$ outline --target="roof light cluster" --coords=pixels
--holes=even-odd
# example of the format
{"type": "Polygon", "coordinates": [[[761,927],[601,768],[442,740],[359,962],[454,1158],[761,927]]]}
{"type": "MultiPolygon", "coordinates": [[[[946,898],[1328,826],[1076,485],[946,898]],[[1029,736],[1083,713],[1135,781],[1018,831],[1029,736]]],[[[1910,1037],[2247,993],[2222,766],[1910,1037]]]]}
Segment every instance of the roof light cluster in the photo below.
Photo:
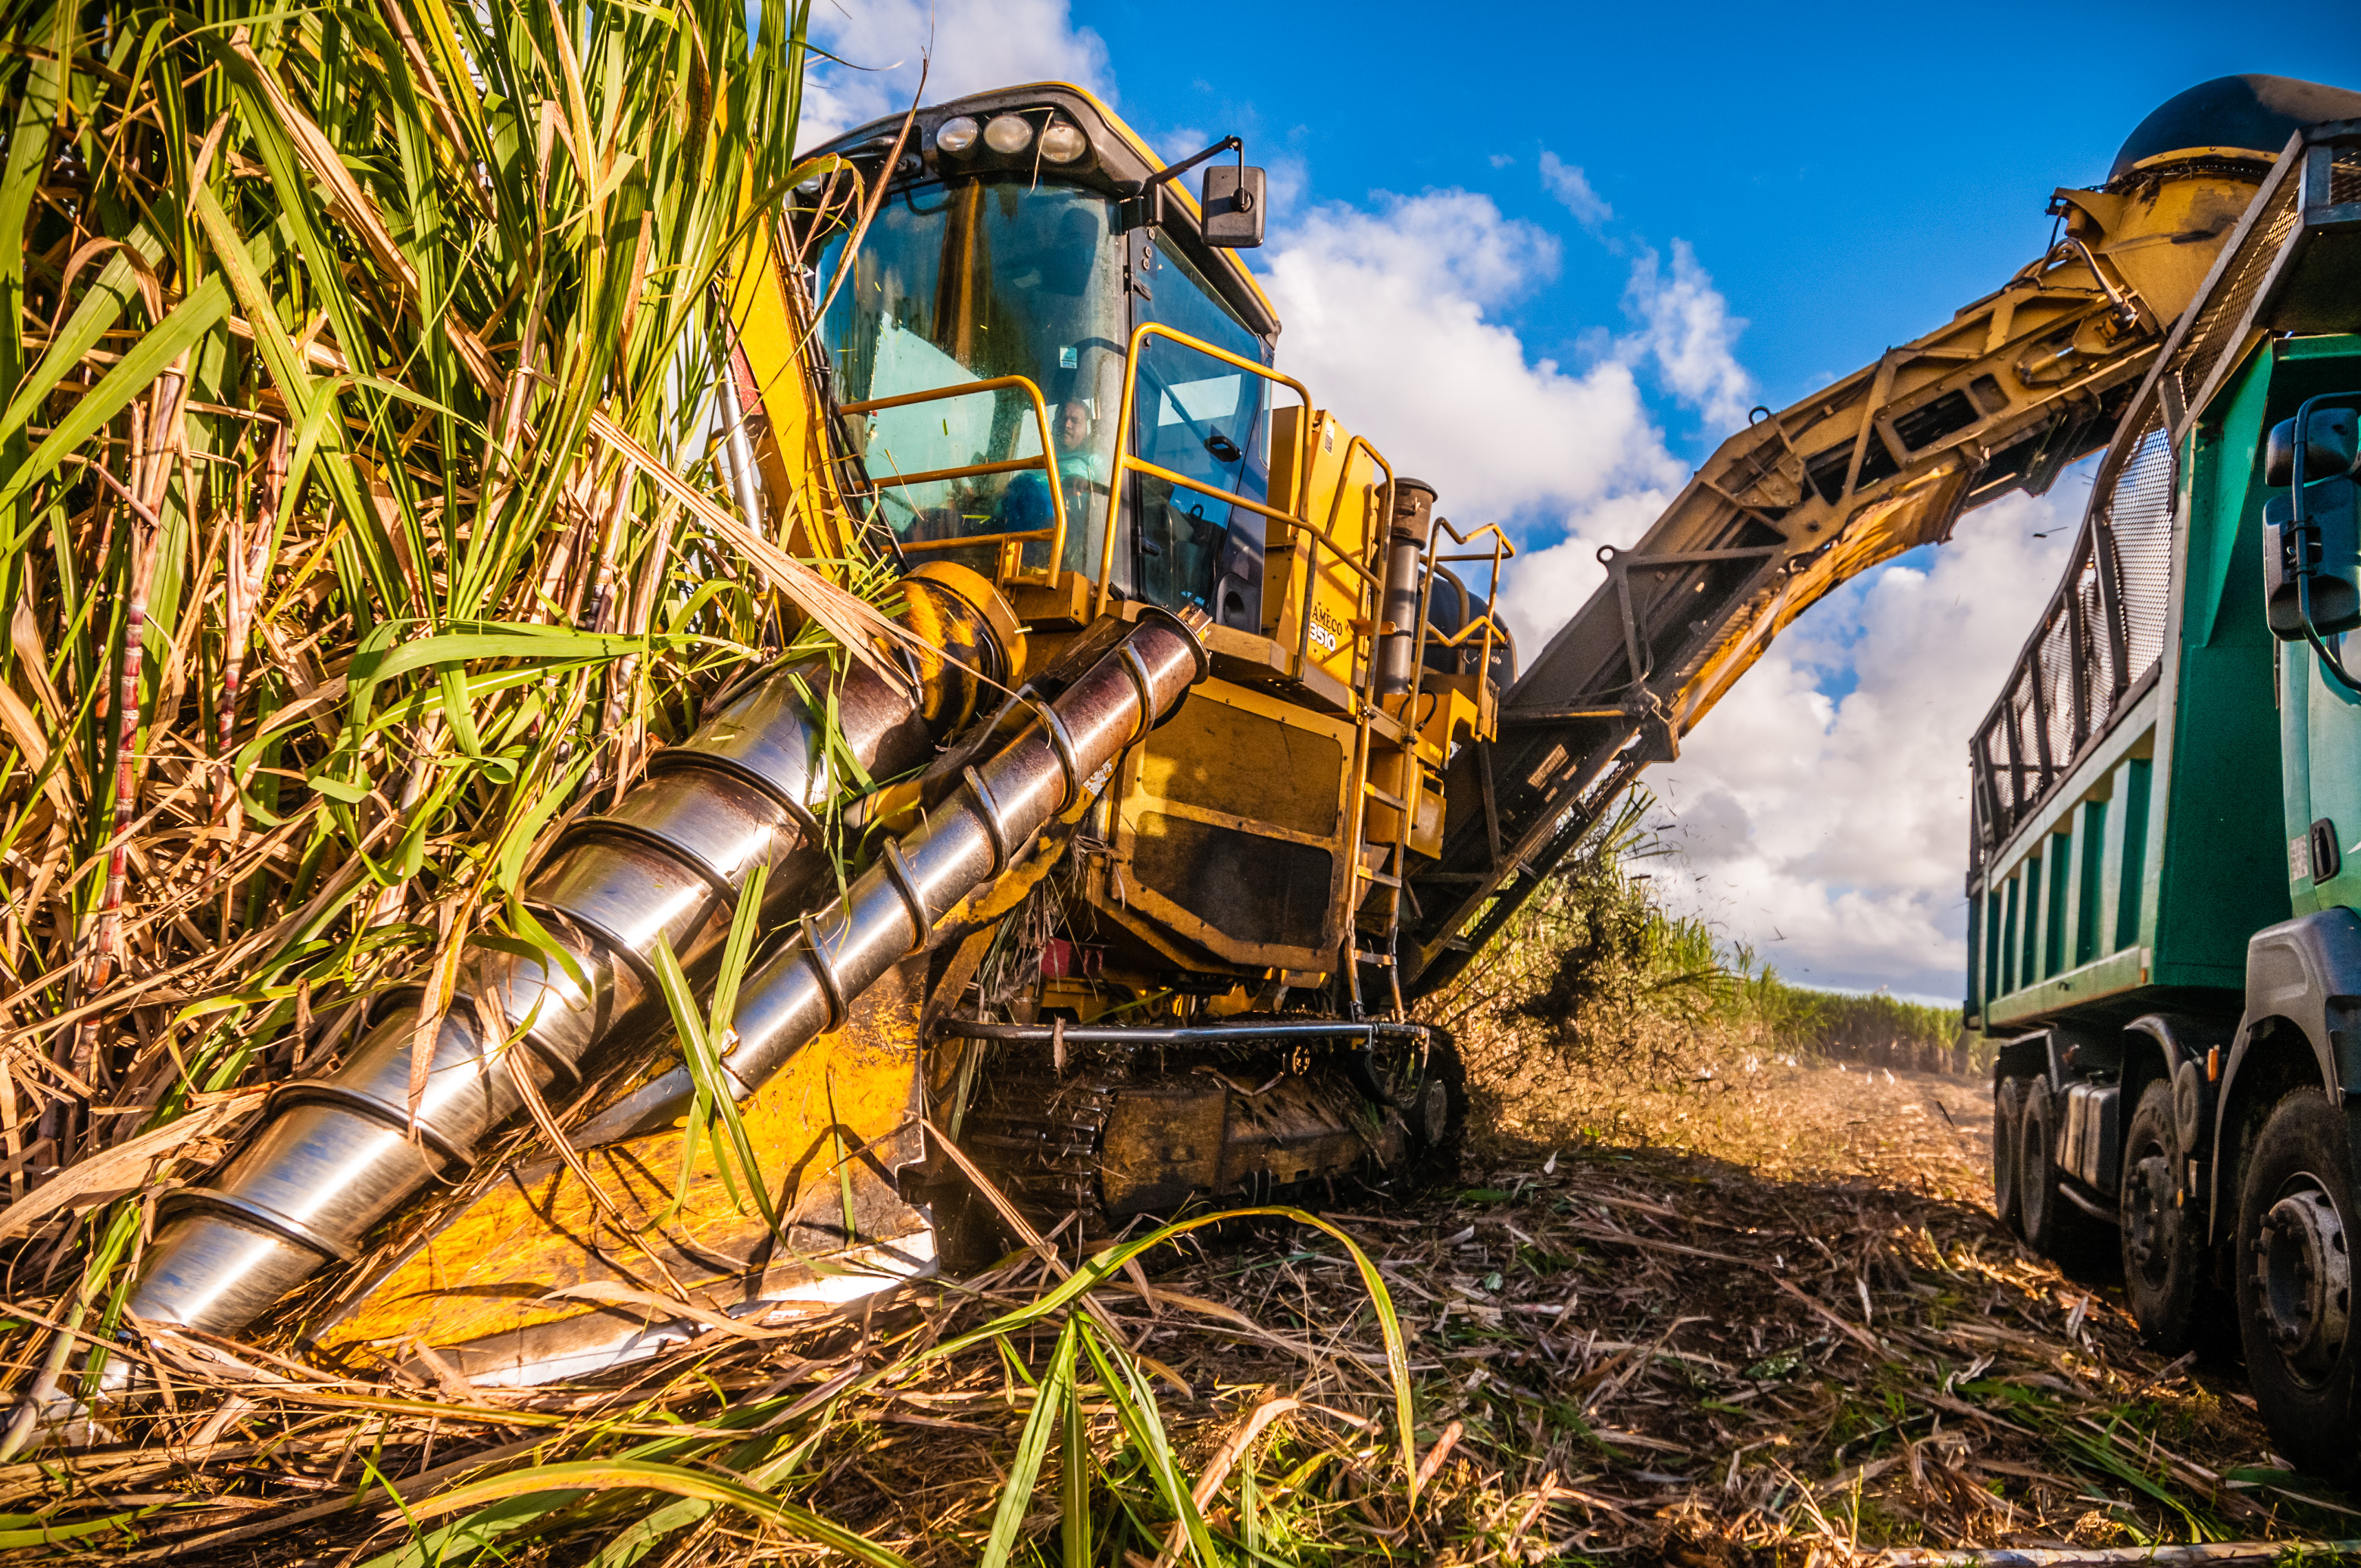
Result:
{"type": "Polygon", "coordinates": [[[935,131],[934,145],[939,155],[964,159],[973,154],[980,140],[985,149],[1003,158],[1013,158],[1034,150],[1045,164],[1070,165],[1082,159],[1091,151],[1088,137],[1079,126],[1053,116],[1037,127],[1035,121],[1023,113],[1004,113],[980,124],[974,116],[958,115],[944,122],[935,131]]]}

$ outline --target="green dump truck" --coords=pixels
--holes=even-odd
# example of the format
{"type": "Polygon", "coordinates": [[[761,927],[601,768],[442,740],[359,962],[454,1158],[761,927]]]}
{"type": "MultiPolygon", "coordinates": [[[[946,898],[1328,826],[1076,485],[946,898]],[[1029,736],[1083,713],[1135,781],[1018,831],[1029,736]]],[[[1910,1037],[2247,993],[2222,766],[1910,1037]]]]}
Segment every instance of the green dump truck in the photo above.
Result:
{"type": "Polygon", "coordinates": [[[2312,1472],[2349,1475],[2361,1461],[2361,1336],[2355,1335],[2352,1249],[2361,1229],[2361,543],[2356,543],[2356,410],[2361,410],[2361,120],[2312,126],[2290,142],[2135,399],[2101,465],[2070,565],[1973,742],[1967,1023],[1995,1045],[1993,1168],[1996,1209],[2030,1246],[2086,1265],[2119,1248],[2127,1300],[2148,1343],[2161,1351],[2241,1347],[2253,1393],[2281,1454],[2312,1472]]]}

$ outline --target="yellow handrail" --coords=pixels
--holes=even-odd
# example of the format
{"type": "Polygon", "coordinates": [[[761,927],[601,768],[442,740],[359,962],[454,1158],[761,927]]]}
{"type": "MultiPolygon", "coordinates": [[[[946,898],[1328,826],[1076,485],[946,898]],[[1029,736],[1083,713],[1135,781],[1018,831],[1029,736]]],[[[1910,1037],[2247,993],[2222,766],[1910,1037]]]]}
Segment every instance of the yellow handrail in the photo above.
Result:
{"type": "Polygon", "coordinates": [[[1423,684],[1424,658],[1428,648],[1457,649],[1480,632],[1484,638],[1477,668],[1479,700],[1484,680],[1488,679],[1495,637],[1508,641],[1509,632],[1497,620],[1492,608],[1497,604],[1501,564],[1515,554],[1514,544],[1497,523],[1487,524],[1469,534],[1463,534],[1445,519],[1437,517],[1435,526],[1461,546],[1470,545],[1488,535],[1494,540],[1489,554],[1432,554],[1422,594],[1418,636],[1413,650],[1412,688],[1404,714],[1415,720],[1413,708],[1423,684]],[[1487,612],[1447,638],[1436,638],[1429,617],[1434,570],[1448,563],[1461,561],[1489,562],[1492,575],[1486,598],[1487,612]]]}
{"type": "Polygon", "coordinates": [[[1141,473],[1250,510],[1277,521],[1295,524],[1298,521],[1294,514],[1169,469],[1142,459],[1126,455],[1123,461],[1124,470],[1141,473]]]}
{"type": "MultiPolygon", "coordinates": [[[[1437,526],[1451,536],[1455,543],[1464,545],[1470,544],[1488,534],[1497,541],[1493,559],[1511,558],[1516,553],[1514,546],[1497,523],[1487,524],[1471,534],[1463,535],[1445,519],[1437,519],[1437,526]]],[[[1443,559],[1485,559],[1479,556],[1451,556],[1443,559]]]]}
{"type": "Polygon", "coordinates": [[[1113,473],[1115,493],[1101,555],[1098,595],[1093,614],[1104,615],[1111,601],[1116,513],[1121,508],[1121,482],[1125,472],[1144,472],[1291,524],[1310,526],[1306,515],[1279,511],[1239,495],[1175,475],[1134,455],[1130,450],[1135,387],[1143,347],[1151,337],[1164,337],[1295,391],[1304,408],[1302,453],[1298,470],[1308,475],[1311,452],[1310,413],[1313,405],[1308,390],[1301,382],[1261,365],[1152,321],[1135,328],[1127,346],[1122,396],[1119,402],[1116,458],[1113,473]]]}
{"type": "MultiPolygon", "coordinates": [[[[1363,436],[1356,434],[1350,438],[1338,469],[1340,477],[1349,477],[1353,453],[1357,450],[1367,453],[1373,464],[1385,473],[1386,506],[1381,509],[1385,515],[1380,526],[1368,531],[1367,544],[1370,565],[1374,565],[1378,550],[1378,542],[1387,537],[1386,519],[1389,519],[1392,490],[1396,477],[1389,461],[1363,436]]],[[[1342,552],[1334,543],[1333,532],[1347,486],[1341,482],[1332,499],[1328,530],[1322,536],[1341,555],[1342,552]]],[[[1373,572],[1369,579],[1375,583],[1379,580],[1373,572]]]]}
{"type": "Polygon", "coordinates": [[[880,478],[873,473],[873,481],[900,488],[1038,467],[1043,471],[1054,515],[1050,528],[954,536],[947,539],[901,542],[906,554],[1049,540],[1049,569],[1054,573],[1061,560],[1067,521],[1062,487],[1056,467],[1057,454],[1048,422],[1045,400],[1037,384],[1025,376],[1005,376],[950,387],[841,404],[846,415],[865,414],[914,404],[1023,388],[1032,405],[1043,449],[1038,457],[994,461],[880,478]]]}

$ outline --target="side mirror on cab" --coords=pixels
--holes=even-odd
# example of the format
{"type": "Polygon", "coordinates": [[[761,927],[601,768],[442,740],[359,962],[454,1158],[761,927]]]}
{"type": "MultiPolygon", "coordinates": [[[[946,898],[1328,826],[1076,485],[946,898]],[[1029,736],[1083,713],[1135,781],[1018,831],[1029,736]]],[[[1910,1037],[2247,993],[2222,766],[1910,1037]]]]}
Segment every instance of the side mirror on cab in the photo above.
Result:
{"type": "Polygon", "coordinates": [[[1227,248],[1249,248],[1261,247],[1265,235],[1266,172],[1261,167],[1211,165],[1204,170],[1201,189],[1203,239],[1211,246],[1227,248]]]}
{"type": "Polygon", "coordinates": [[[1261,168],[1243,165],[1243,140],[1235,135],[1153,174],[1128,191],[1117,208],[1116,229],[1120,233],[1160,225],[1164,222],[1163,186],[1224,152],[1236,152],[1240,162],[1231,167],[1206,167],[1201,183],[1202,237],[1210,246],[1226,248],[1259,247],[1265,236],[1266,171],[1261,168]]]}
{"type": "Polygon", "coordinates": [[[2352,409],[2312,410],[2309,405],[2270,431],[2264,457],[2264,484],[2289,493],[2268,498],[2263,516],[2267,621],[2275,637],[2290,641],[2361,629],[2361,511],[2352,474],[2361,452],[2361,420],[2352,409]],[[2297,452],[2299,418],[2305,425],[2301,453],[2297,452]]]}

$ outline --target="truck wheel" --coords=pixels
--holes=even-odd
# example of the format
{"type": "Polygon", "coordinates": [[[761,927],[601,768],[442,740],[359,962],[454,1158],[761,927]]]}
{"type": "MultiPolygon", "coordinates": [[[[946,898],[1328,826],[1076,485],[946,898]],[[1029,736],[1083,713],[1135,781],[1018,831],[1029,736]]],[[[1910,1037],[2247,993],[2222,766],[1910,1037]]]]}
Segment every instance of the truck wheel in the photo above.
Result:
{"type": "Polygon", "coordinates": [[[2240,1185],[2235,1270],[2238,1318],[2251,1389],[2276,1449],[2302,1470],[2339,1481],[2352,1474],[2356,1464],[2356,1353],[2349,1332],[2353,1281],[2348,1225],[2356,1214],[2345,1119],[2318,1089],[2306,1088],[2289,1096],[2273,1110],[2256,1141],[2240,1185]]]}
{"type": "Polygon", "coordinates": [[[2180,1179],[2181,1162],[2170,1084],[2158,1080],[2144,1089],[2125,1142],[2120,1204],[2122,1263],[2126,1299],[2145,1344],[2160,1354],[2178,1355],[2193,1341],[2202,1251],[2185,1227],[2180,1179]]]}
{"type": "Polygon", "coordinates": [[[2019,1223],[2016,1233],[2033,1251],[2046,1255],[2050,1253],[2057,1212],[2064,1202],[2057,1194],[2053,1160],[2056,1118],[2052,1094],[2046,1080],[2034,1080],[2026,1084],[2015,1144],[2019,1223]]]}
{"type": "Polygon", "coordinates": [[[2099,1224],[2072,1204],[2060,1190],[2063,1179],[2054,1164],[2059,1118],[2057,1101],[2046,1079],[2036,1078],[2026,1083],[2017,1146],[2017,1201],[2021,1222],[2018,1232],[2026,1246],[2075,1275],[2090,1271],[2102,1248],[2099,1224]]]}
{"type": "Polygon", "coordinates": [[[1992,1150],[1994,1212],[2003,1225],[2020,1236],[2018,1146],[2024,1107],[2024,1080],[2014,1078],[2000,1078],[1994,1086],[1992,1150]]]}

